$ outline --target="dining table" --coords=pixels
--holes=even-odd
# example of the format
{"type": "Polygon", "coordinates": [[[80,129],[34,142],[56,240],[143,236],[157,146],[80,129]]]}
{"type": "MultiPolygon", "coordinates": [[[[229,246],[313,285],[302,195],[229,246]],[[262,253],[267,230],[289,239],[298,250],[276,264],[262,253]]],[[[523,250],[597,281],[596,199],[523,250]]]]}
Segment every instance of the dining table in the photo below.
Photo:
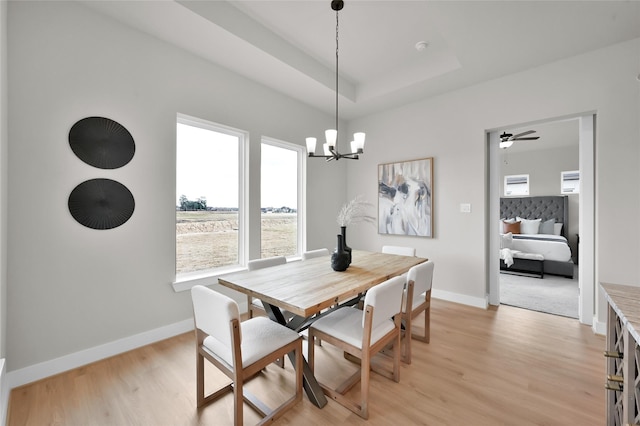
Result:
{"type": "MultiPolygon", "coordinates": [[[[336,309],[357,304],[368,289],[393,277],[404,274],[412,267],[429,260],[425,258],[359,250],[353,249],[350,267],[341,272],[332,270],[330,255],[299,261],[291,261],[284,264],[262,269],[229,273],[218,277],[218,284],[261,300],[266,312],[271,319],[299,332],[305,330],[316,320],[336,309]]],[[[323,408],[328,402],[306,360],[303,360],[304,389],[311,402],[318,407],[323,408]]]]}

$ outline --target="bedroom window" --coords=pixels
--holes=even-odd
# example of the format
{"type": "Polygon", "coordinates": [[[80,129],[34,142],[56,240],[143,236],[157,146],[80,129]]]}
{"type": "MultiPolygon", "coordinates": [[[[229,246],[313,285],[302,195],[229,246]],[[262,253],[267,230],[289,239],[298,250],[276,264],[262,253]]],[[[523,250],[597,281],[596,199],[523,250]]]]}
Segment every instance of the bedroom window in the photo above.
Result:
{"type": "Polygon", "coordinates": [[[561,194],[576,194],[580,192],[580,171],[561,171],[561,194]]]}
{"type": "Polygon", "coordinates": [[[518,196],[529,195],[529,175],[508,175],[504,177],[504,196],[518,196]]]}
{"type": "Polygon", "coordinates": [[[176,137],[176,276],[185,277],[189,275],[206,273],[243,264],[247,247],[244,243],[245,221],[245,212],[243,200],[245,199],[245,142],[248,138],[244,132],[217,124],[179,114],[177,120],[176,137]]]}
{"type": "Polygon", "coordinates": [[[261,145],[261,257],[284,256],[296,256],[301,254],[304,233],[303,224],[303,190],[304,164],[304,150],[302,146],[263,137],[261,145]]]}

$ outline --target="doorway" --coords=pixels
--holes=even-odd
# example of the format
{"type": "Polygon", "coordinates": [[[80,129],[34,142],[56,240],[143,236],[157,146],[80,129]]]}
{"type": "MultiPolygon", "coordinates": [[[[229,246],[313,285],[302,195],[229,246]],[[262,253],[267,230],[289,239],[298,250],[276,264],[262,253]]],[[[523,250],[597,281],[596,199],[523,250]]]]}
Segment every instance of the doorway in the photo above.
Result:
{"type": "MultiPolygon", "coordinates": [[[[595,255],[594,232],[595,199],[594,194],[594,138],[595,114],[583,114],[573,116],[520,124],[487,131],[489,177],[488,184],[488,237],[489,247],[487,258],[488,265],[489,303],[493,305],[500,305],[500,278],[499,263],[496,258],[500,250],[500,198],[502,194],[502,155],[499,145],[501,132],[505,129],[521,129],[553,127],[554,124],[570,123],[578,134],[578,161],[580,173],[580,194],[570,211],[577,217],[578,227],[571,230],[570,240],[577,271],[579,292],[578,309],[578,318],[581,323],[592,325],[594,312],[595,275],[593,268],[595,255]]],[[[542,195],[560,195],[560,174],[558,173],[556,190],[552,193],[542,195]]],[[[534,190],[533,195],[541,195],[534,190]]]]}

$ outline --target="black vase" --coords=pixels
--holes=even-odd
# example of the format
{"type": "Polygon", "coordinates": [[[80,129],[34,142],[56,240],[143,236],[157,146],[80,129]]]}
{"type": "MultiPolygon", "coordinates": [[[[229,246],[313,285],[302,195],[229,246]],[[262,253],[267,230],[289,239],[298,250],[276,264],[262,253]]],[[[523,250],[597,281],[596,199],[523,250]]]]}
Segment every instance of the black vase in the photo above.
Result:
{"type": "Polygon", "coordinates": [[[342,235],[337,235],[337,246],[332,254],[331,259],[331,266],[334,271],[344,271],[348,268],[349,264],[349,255],[344,249],[344,243],[342,235]]]}
{"type": "Polygon", "coordinates": [[[352,249],[348,246],[346,238],[346,226],[342,226],[341,228],[341,232],[344,248],[344,249],[348,254],[348,264],[350,265],[352,261],[352,249]]]}

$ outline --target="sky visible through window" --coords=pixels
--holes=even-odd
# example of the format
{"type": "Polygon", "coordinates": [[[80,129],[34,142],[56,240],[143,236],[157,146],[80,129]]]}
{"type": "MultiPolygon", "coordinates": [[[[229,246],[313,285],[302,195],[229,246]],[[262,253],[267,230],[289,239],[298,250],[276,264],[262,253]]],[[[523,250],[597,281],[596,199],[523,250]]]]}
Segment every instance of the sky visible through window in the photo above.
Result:
{"type": "Polygon", "coordinates": [[[297,208],[297,152],[287,149],[263,143],[262,145],[261,194],[261,206],[278,208],[282,207],[297,208]]]}
{"type": "MultiPolygon", "coordinates": [[[[180,205],[179,198],[183,195],[193,202],[202,197],[206,198],[208,207],[238,208],[238,184],[239,142],[238,137],[198,127],[177,123],[177,134],[176,205],[180,205]]],[[[266,207],[297,207],[297,171],[296,152],[266,144],[262,144],[262,169],[268,173],[261,173],[261,206],[266,207]]]]}

